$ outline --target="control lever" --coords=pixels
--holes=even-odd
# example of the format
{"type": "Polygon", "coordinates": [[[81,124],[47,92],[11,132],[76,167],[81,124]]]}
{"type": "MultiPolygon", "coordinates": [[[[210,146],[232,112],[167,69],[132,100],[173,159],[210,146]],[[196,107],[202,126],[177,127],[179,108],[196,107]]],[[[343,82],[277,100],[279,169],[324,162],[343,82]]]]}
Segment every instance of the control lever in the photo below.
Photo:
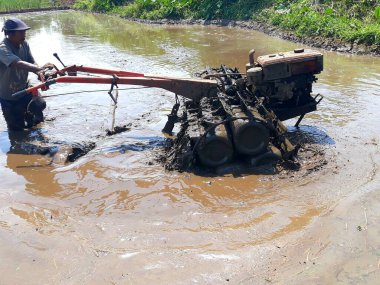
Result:
{"type": "Polygon", "coordinates": [[[62,67],[66,67],[66,65],[62,62],[57,53],[53,53],[53,56],[64,66],[62,67]]]}
{"type": "MultiPolygon", "coordinates": [[[[58,55],[57,53],[53,53],[53,55],[63,66],[65,68],[67,67],[62,61],[58,55]]],[[[67,72],[69,76],[77,76],[77,72],[73,71],[75,72],[71,71],[69,71],[67,72]]]]}

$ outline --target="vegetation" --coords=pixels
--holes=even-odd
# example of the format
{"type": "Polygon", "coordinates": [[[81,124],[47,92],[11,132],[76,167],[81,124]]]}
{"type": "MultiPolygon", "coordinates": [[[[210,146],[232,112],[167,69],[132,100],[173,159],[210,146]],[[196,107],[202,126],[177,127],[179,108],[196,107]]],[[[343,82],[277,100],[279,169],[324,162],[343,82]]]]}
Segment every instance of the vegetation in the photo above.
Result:
{"type": "Polygon", "coordinates": [[[260,0],[159,0],[77,0],[74,7],[85,10],[101,12],[109,12],[125,17],[156,20],[165,18],[174,19],[190,18],[205,19],[224,19],[247,20],[251,19],[271,24],[293,32],[299,36],[317,36],[344,40],[342,41],[361,43],[369,45],[380,45],[380,5],[377,0],[260,0]]]}
{"type": "Polygon", "coordinates": [[[130,4],[112,9],[112,12],[119,14],[125,17],[148,19],[155,20],[167,18],[172,19],[179,19],[192,17],[191,12],[192,1],[176,0],[171,1],[169,0],[153,1],[155,0],[137,0],[130,4]]]}
{"type": "Polygon", "coordinates": [[[294,31],[296,35],[301,36],[305,35],[339,39],[350,42],[362,43],[368,45],[380,45],[380,4],[378,7],[375,1],[369,0],[365,1],[348,0],[334,1],[330,0],[320,1],[303,0],[301,1],[277,1],[276,5],[266,9],[252,18],[257,20],[264,21],[287,30],[294,31]]]}
{"type": "Polygon", "coordinates": [[[74,0],[0,0],[0,11],[4,12],[11,11],[16,11],[28,9],[35,9],[48,8],[55,7],[68,6],[73,4],[74,0]]]}
{"type": "Polygon", "coordinates": [[[242,19],[248,19],[252,17],[252,12],[267,7],[271,4],[275,3],[275,0],[268,0],[264,1],[254,0],[171,0],[137,0],[133,1],[129,0],[77,0],[74,7],[81,9],[102,12],[110,11],[128,17],[147,19],[160,19],[167,18],[171,19],[188,18],[217,19],[215,18],[242,19]]]}
{"type": "Polygon", "coordinates": [[[52,7],[59,5],[64,6],[74,3],[73,7],[82,10],[112,13],[124,17],[156,20],[165,18],[172,19],[194,18],[199,19],[213,19],[254,20],[268,23],[293,32],[299,36],[320,36],[326,38],[340,39],[347,42],[362,43],[368,45],[380,45],[380,0],[0,0],[0,11],[18,10],[22,9],[52,7]]]}
{"type": "Polygon", "coordinates": [[[42,8],[49,7],[51,4],[49,0],[0,0],[0,10],[3,11],[8,11],[26,9],[38,8],[42,8]]]}
{"type": "Polygon", "coordinates": [[[93,11],[98,12],[105,12],[110,11],[114,8],[119,6],[119,7],[132,1],[114,0],[77,0],[74,5],[74,8],[81,10],[93,11]]]}

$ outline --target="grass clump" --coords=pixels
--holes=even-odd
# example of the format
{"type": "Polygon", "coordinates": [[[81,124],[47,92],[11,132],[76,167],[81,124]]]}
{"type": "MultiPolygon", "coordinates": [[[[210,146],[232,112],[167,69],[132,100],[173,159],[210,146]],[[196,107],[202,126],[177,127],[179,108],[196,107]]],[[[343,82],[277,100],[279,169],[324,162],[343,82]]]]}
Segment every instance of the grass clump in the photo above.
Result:
{"type": "Polygon", "coordinates": [[[120,15],[124,17],[146,19],[152,20],[165,19],[181,19],[191,17],[190,8],[192,4],[192,1],[178,0],[136,0],[126,5],[112,9],[112,12],[120,15]]]}
{"type": "Polygon", "coordinates": [[[376,18],[375,13],[376,7],[372,7],[367,5],[360,5],[356,4],[346,8],[341,4],[336,6],[327,4],[328,0],[324,5],[318,5],[312,4],[316,1],[308,0],[304,0],[293,3],[286,1],[282,1],[276,5],[264,10],[259,14],[253,15],[254,19],[270,23],[271,24],[293,32],[298,36],[318,36],[338,39],[349,42],[355,42],[360,44],[373,45],[380,45],[380,21],[376,18]]]}
{"type": "Polygon", "coordinates": [[[77,0],[73,6],[73,8],[81,10],[91,11],[100,12],[105,12],[109,11],[115,7],[119,6],[125,3],[126,3],[126,1],[120,0],[77,0]]]}
{"type": "Polygon", "coordinates": [[[0,0],[0,11],[15,11],[24,9],[43,8],[50,7],[52,3],[48,0],[0,0]]]}
{"type": "Polygon", "coordinates": [[[146,19],[178,19],[187,18],[210,19],[224,18],[227,19],[249,19],[253,11],[261,9],[276,1],[274,0],[259,1],[257,0],[173,0],[136,0],[132,1],[124,0],[77,0],[75,7],[79,9],[94,11],[108,11],[119,14],[126,17],[146,19]]]}
{"type": "Polygon", "coordinates": [[[74,0],[0,0],[0,11],[5,12],[13,11],[17,11],[29,9],[54,8],[52,7],[67,7],[73,4],[74,0]]]}

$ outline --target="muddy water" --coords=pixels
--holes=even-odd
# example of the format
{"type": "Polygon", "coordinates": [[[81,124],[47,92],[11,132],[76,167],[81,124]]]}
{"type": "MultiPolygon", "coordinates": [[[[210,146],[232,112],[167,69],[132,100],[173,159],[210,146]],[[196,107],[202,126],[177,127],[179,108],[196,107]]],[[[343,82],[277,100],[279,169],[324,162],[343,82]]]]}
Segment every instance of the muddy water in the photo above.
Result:
{"type": "MultiPolygon", "coordinates": [[[[0,118],[0,232],[1,284],[41,284],[41,279],[47,284],[183,284],[250,283],[258,284],[274,277],[271,265],[287,259],[278,252],[288,244],[302,243],[302,237],[342,199],[355,195],[365,185],[371,189],[380,189],[377,171],[379,153],[380,59],[325,52],[325,71],[320,75],[314,91],[325,96],[317,112],[307,115],[299,132],[309,137],[312,145],[318,145],[323,150],[327,164],[321,168],[282,175],[229,175],[199,176],[188,173],[165,172],[154,160],[166,141],[160,132],[175,99],[171,93],[157,89],[137,89],[121,90],[115,119],[117,125],[131,124],[131,131],[109,137],[104,134],[112,125],[113,104],[106,91],[96,91],[110,86],[68,85],[52,86],[45,96],[82,91],[88,92],[48,98],[47,121],[28,136],[30,141],[12,148],[4,121],[0,118]],[[97,147],[72,164],[64,162],[71,145],[95,142],[97,147]],[[57,155],[27,155],[22,151],[34,146],[58,149],[57,155]]],[[[26,35],[38,63],[55,62],[52,53],[57,52],[66,64],[78,64],[155,74],[187,77],[207,66],[217,66],[222,63],[244,69],[249,49],[255,48],[258,55],[294,49],[297,45],[255,32],[228,28],[190,26],[151,26],[132,23],[113,17],[72,12],[20,15],[32,28],[26,35]]],[[[347,274],[338,278],[351,283],[353,277],[347,274]]],[[[377,235],[372,242],[378,245],[380,241],[377,235]]],[[[324,231],[334,230],[328,224],[324,231]]],[[[335,282],[335,275],[328,280],[335,282]]],[[[287,121],[290,127],[295,121],[287,121]]],[[[341,258],[349,258],[349,252],[341,258]]]]}

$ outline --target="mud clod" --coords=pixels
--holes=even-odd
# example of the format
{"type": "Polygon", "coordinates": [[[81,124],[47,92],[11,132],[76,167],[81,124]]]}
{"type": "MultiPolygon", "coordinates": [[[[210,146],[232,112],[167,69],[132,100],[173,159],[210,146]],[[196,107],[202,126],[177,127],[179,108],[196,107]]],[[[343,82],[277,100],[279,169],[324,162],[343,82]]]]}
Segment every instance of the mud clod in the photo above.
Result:
{"type": "Polygon", "coordinates": [[[97,146],[96,145],[94,142],[86,142],[88,143],[81,144],[77,144],[73,146],[72,145],[72,150],[70,154],[67,157],[66,162],[73,162],[77,160],[79,158],[85,155],[97,146]]]}
{"type": "Polygon", "coordinates": [[[111,130],[107,129],[106,132],[106,136],[112,136],[116,134],[122,133],[130,130],[131,128],[131,126],[129,125],[124,125],[122,126],[117,126],[113,128],[115,129],[111,130]]]}

